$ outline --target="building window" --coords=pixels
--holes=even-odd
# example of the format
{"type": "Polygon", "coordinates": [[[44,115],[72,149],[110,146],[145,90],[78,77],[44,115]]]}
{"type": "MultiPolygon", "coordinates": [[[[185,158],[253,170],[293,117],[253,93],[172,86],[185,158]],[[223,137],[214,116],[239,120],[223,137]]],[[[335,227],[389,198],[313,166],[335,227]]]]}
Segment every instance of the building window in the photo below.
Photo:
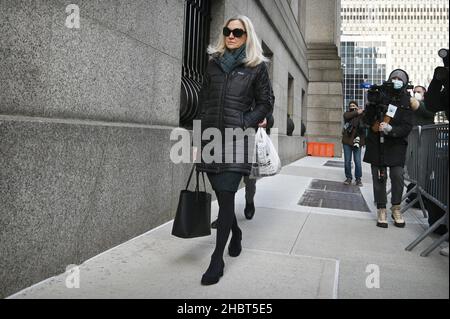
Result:
{"type": "Polygon", "coordinates": [[[291,74],[288,74],[288,95],[287,116],[288,120],[287,125],[287,134],[288,136],[292,136],[293,131],[295,127],[293,127],[294,125],[294,79],[291,74]]]}
{"type": "Polygon", "coordinates": [[[301,127],[301,136],[304,136],[306,131],[307,120],[306,116],[307,112],[306,105],[306,92],[303,88],[302,90],[301,111],[301,121],[300,119],[301,127]]]}

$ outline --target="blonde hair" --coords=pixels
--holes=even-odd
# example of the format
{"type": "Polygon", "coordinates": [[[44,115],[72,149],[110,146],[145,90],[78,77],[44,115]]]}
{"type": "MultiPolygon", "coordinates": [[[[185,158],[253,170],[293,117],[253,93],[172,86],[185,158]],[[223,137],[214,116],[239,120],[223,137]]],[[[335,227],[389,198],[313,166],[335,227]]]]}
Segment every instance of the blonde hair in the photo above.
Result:
{"type": "MultiPolygon", "coordinates": [[[[227,27],[230,22],[237,20],[241,22],[244,25],[247,36],[246,47],[246,57],[245,62],[246,66],[251,67],[255,67],[263,62],[267,62],[270,60],[264,56],[262,47],[252,22],[248,17],[242,15],[238,15],[229,19],[224,25],[223,27],[227,27]]],[[[225,36],[221,33],[219,37],[215,46],[208,46],[208,54],[213,55],[218,55],[222,56],[225,52],[226,48],[225,36]]]]}

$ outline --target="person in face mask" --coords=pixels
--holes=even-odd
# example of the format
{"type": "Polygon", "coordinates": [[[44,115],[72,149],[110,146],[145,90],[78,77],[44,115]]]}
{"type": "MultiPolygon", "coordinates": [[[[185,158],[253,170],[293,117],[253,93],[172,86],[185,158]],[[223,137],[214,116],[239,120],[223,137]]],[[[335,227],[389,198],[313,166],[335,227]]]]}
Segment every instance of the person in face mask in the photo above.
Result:
{"type": "Polygon", "coordinates": [[[435,113],[427,109],[424,101],[424,97],[427,91],[425,87],[419,85],[414,87],[413,93],[413,97],[411,100],[411,107],[414,112],[415,118],[415,125],[419,126],[430,125],[434,124],[435,113]]]}
{"type": "Polygon", "coordinates": [[[347,112],[343,114],[345,124],[342,133],[342,140],[344,153],[345,171],[346,180],[344,182],[345,185],[351,185],[352,181],[352,156],[355,164],[355,185],[359,186],[363,186],[361,180],[362,176],[361,157],[361,149],[365,144],[365,138],[364,129],[362,121],[363,113],[364,113],[363,109],[359,107],[356,101],[351,101],[347,112]]]}
{"type": "Polygon", "coordinates": [[[414,98],[415,98],[419,101],[423,101],[426,91],[427,91],[425,87],[420,85],[416,85],[413,90],[413,94],[414,98]]]}
{"type": "Polygon", "coordinates": [[[402,199],[404,185],[403,168],[405,164],[407,145],[407,138],[413,127],[413,112],[411,108],[411,97],[407,90],[409,79],[408,75],[404,70],[396,69],[390,75],[388,81],[392,83],[393,89],[382,92],[381,105],[392,112],[383,113],[384,120],[379,124],[379,108],[367,104],[365,110],[365,114],[363,118],[364,123],[373,129],[370,129],[366,139],[366,150],[363,161],[371,164],[372,172],[374,198],[377,205],[377,227],[388,228],[387,213],[386,209],[387,201],[386,185],[387,179],[387,170],[389,167],[389,175],[392,187],[391,208],[394,225],[398,227],[405,227],[405,222],[400,211],[400,206],[402,199]],[[381,145],[381,137],[384,137],[384,143],[381,145]],[[379,178],[385,173],[386,178],[379,178]]]}

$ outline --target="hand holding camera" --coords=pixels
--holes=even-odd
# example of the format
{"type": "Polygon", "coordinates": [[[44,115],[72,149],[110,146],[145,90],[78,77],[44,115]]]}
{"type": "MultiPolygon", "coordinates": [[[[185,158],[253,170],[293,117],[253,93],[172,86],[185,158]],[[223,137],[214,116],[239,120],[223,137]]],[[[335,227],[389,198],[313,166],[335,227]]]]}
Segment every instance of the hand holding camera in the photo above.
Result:
{"type": "Polygon", "coordinates": [[[389,124],[391,119],[392,118],[386,115],[384,117],[384,121],[380,123],[381,122],[377,121],[373,124],[371,128],[374,133],[380,132],[384,132],[386,130],[387,124],[388,126],[389,133],[392,129],[392,126],[389,124]]]}
{"type": "Polygon", "coordinates": [[[385,133],[383,134],[387,134],[392,131],[392,126],[389,124],[385,122],[382,122],[379,126],[379,131],[385,133]]]}
{"type": "Polygon", "coordinates": [[[360,137],[358,136],[354,139],[353,143],[353,147],[358,148],[360,148],[360,137]]]}

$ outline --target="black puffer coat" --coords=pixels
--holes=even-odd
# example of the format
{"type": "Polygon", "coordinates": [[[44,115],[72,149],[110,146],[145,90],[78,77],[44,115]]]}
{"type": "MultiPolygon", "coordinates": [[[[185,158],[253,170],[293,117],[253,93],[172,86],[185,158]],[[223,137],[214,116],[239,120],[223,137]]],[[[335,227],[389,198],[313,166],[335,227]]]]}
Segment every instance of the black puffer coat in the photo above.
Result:
{"type": "MultiPolygon", "coordinates": [[[[393,129],[389,134],[385,135],[384,150],[384,159],[383,163],[380,163],[380,133],[374,133],[370,127],[366,141],[366,150],[364,158],[364,162],[377,166],[393,167],[394,166],[404,166],[405,162],[407,147],[407,138],[411,131],[413,126],[413,112],[410,107],[410,96],[405,93],[396,101],[387,101],[385,105],[391,104],[398,107],[394,118],[389,121],[393,129]]],[[[369,127],[377,120],[376,109],[373,107],[367,106],[363,120],[369,127]]]]}
{"type": "MultiPolygon", "coordinates": [[[[273,93],[266,64],[262,63],[253,68],[248,67],[243,64],[239,65],[229,73],[223,71],[217,57],[213,57],[208,64],[205,83],[200,93],[200,103],[201,111],[197,119],[201,120],[202,134],[208,128],[215,128],[219,129],[224,140],[226,128],[240,128],[244,130],[248,128],[255,128],[273,111],[274,99],[273,93]]],[[[226,145],[222,140],[222,163],[205,163],[202,157],[202,163],[197,163],[197,170],[210,173],[233,172],[238,172],[246,175],[250,175],[252,156],[248,157],[249,147],[245,142],[245,147],[236,147],[236,140],[231,146],[234,154],[232,163],[225,163],[225,153],[230,151],[230,145],[226,145]],[[243,156],[244,162],[235,159],[243,156]]],[[[202,151],[209,141],[202,141],[202,151]]],[[[244,141],[248,142],[247,137],[244,141]]]]}

